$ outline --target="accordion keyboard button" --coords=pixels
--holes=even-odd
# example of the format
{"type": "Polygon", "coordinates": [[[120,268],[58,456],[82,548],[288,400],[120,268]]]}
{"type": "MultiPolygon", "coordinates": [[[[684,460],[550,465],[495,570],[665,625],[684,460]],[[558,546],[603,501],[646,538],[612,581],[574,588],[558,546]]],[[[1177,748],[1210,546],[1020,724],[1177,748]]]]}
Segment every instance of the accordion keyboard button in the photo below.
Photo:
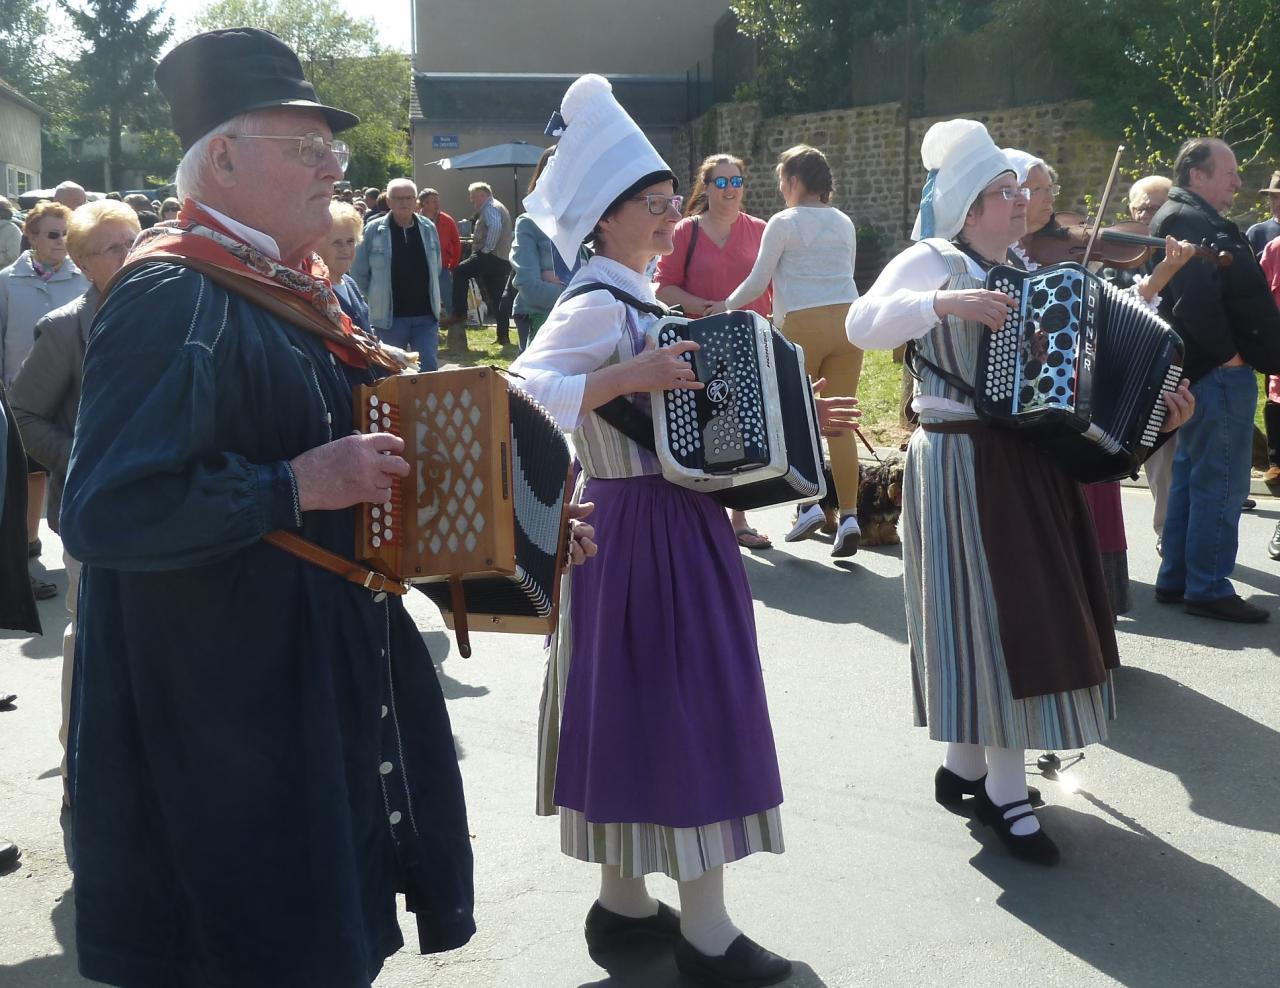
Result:
{"type": "Polygon", "coordinates": [[[376,549],[381,547],[382,541],[379,536],[376,535],[372,537],[371,542],[372,546],[376,549]]]}
{"type": "Polygon", "coordinates": [[[379,766],[379,773],[384,776],[388,775],[392,772],[394,767],[392,763],[388,761],[384,761],[379,766]]]}

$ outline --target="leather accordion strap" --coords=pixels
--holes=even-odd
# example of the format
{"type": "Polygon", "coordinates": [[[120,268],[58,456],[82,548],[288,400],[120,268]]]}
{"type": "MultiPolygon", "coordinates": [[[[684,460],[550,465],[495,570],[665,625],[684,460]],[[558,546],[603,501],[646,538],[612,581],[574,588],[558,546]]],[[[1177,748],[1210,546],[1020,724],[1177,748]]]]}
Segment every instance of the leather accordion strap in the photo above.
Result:
{"type": "Polygon", "coordinates": [[[265,534],[263,540],[293,555],[375,593],[379,592],[406,595],[410,585],[361,566],[292,533],[282,530],[276,530],[265,534]]]}

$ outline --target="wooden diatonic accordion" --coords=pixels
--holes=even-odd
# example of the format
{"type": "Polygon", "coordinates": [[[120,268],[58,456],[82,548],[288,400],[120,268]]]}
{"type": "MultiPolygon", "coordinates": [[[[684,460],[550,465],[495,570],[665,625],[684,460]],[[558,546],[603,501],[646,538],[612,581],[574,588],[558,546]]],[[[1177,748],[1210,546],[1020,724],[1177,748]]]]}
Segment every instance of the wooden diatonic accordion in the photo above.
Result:
{"type": "Polygon", "coordinates": [[[986,288],[1007,293],[1016,301],[1002,330],[983,334],[979,350],[975,402],[980,420],[1012,430],[1044,450],[1073,478],[1082,482],[1114,480],[1133,473],[1155,444],[1167,411],[1162,395],[1176,388],[1182,375],[1182,339],[1135,296],[1118,289],[1074,263],[1062,263],[1027,272],[1000,265],[988,272],[986,288]]]}
{"type": "Polygon", "coordinates": [[[705,385],[701,390],[669,390],[654,394],[655,445],[664,476],[673,483],[712,494],[728,507],[740,510],[821,498],[826,492],[823,455],[812,388],[805,371],[803,349],[790,342],[766,320],[752,312],[736,311],[698,319],[666,317],[650,330],[661,347],[692,339],[700,348],[682,355],[694,368],[696,379],[705,385]]]}
{"type": "Polygon", "coordinates": [[[461,653],[469,656],[468,617],[481,630],[549,634],[556,625],[560,573],[564,564],[571,454],[562,432],[541,406],[491,369],[481,368],[393,376],[357,389],[354,415],[358,427],[368,432],[390,432],[403,438],[411,474],[394,484],[388,503],[362,506],[357,523],[356,555],[375,571],[415,584],[441,608],[447,624],[456,631],[461,653]]]}

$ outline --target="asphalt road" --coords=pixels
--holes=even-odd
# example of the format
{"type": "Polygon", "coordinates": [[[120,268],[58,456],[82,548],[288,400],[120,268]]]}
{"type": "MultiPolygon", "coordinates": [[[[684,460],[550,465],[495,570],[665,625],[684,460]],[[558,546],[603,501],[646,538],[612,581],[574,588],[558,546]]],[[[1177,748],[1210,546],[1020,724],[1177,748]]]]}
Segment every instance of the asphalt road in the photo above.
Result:
{"type": "MultiPolygon", "coordinates": [[[[727,869],[729,910],[746,933],[796,960],[795,986],[1224,986],[1280,986],[1280,616],[1263,626],[1220,625],[1154,603],[1150,590],[1157,564],[1146,491],[1125,491],[1135,607],[1118,625],[1124,667],[1117,675],[1120,715],[1107,746],[1096,746],[1058,782],[1040,781],[1048,803],[1040,817],[1064,851],[1062,866],[1043,870],[1011,860],[988,832],[934,804],[930,784],[942,749],[911,725],[898,550],[863,550],[850,566],[835,566],[824,543],[813,541],[747,556],[784,782],[786,854],[754,857],[727,869]]],[[[603,968],[587,955],[580,928],[594,896],[595,870],[559,855],[557,824],[533,815],[535,721],[544,663],[538,639],[478,635],[472,659],[461,659],[428,601],[413,602],[447,695],[467,789],[475,848],[478,934],[466,948],[443,956],[418,956],[410,919],[403,923],[407,947],[389,961],[376,986],[682,986],[666,952],[624,954],[603,968]]],[[[59,817],[58,694],[62,602],[42,604],[47,637],[0,639],[0,686],[21,696],[16,710],[0,713],[0,832],[23,847],[21,866],[0,878],[0,987],[23,988],[86,984],[75,974],[73,905],[59,817]]],[[[1280,568],[1263,550],[1280,513],[1280,502],[1266,500],[1241,523],[1242,546],[1235,575],[1242,592],[1280,610],[1280,568]]],[[[781,544],[786,509],[753,513],[752,520],[781,544]]],[[[56,539],[46,535],[44,561],[52,578],[65,586],[56,539]]],[[[663,900],[676,903],[674,884],[660,877],[649,885],[663,900]]]]}

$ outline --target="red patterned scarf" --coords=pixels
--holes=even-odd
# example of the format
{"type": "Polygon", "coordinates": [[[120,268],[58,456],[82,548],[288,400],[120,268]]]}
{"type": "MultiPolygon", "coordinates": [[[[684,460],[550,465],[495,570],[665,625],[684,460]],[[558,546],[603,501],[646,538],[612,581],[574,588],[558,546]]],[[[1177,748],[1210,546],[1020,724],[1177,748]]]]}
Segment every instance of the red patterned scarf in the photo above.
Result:
{"type": "Polygon", "coordinates": [[[186,264],[201,271],[223,286],[258,302],[292,323],[323,337],[329,350],[346,363],[357,368],[378,367],[394,372],[416,368],[417,356],[382,343],[352,323],[341,307],[322,260],[313,253],[296,269],[266,255],[238,238],[189,197],[184,203],[176,221],[157,225],[141,233],[113,284],[127,272],[147,262],[163,260],[186,264]]]}

